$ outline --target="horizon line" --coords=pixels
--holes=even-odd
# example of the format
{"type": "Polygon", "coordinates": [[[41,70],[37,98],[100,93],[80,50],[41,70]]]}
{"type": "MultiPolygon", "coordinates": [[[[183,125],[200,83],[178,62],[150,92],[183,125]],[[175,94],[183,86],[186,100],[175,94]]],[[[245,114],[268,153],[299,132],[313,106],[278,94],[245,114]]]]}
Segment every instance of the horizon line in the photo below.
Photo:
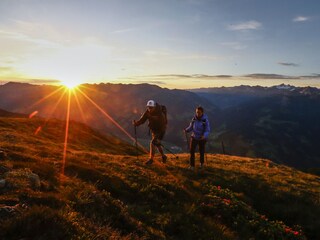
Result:
{"type": "MultiPolygon", "coordinates": [[[[204,89],[225,88],[249,87],[256,87],[271,88],[275,87],[284,86],[298,88],[307,88],[307,87],[319,89],[320,91],[320,87],[307,85],[305,86],[298,86],[293,84],[279,83],[281,84],[269,85],[271,86],[266,86],[259,84],[242,84],[231,86],[223,86],[205,87],[201,86],[196,88],[173,88],[169,90],[173,90],[176,89],[183,90],[187,90],[185,91],[191,90],[204,89]]],[[[104,81],[106,82],[87,82],[79,84],[78,86],[87,85],[91,85],[110,84],[115,85],[119,84],[126,85],[142,85],[146,84],[152,86],[156,86],[162,88],[166,88],[168,87],[163,87],[158,84],[154,83],[141,82],[137,83],[112,82],[104,81]]],[[[40,83],[39,83],[23,81],[17,81],[13,80],[9,81],[5,81],[0,80],[0,86],[3,86],[11,83],[16,84],[26,84],[34,86],[50,86],[59,87],[64,86],[61,82],[61,84],[40,83]]]]}

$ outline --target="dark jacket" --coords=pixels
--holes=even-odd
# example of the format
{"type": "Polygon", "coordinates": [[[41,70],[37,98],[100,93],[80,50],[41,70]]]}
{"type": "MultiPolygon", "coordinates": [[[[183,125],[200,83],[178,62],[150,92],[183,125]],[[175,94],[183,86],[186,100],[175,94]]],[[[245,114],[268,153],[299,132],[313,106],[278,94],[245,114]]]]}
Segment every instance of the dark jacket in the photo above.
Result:
{"type": "Polygon", "coordinates": [[[156,105],[155,109],[153,112],[149,112],[147,109],[138,121],[136,121],[136,126],[138,126],[146,122],[147,119],[149,121],[148,126],[152,132],[162,132],[166,130],[166,119],[165,115],[162,111],[162,109],[161,105],[157,104],[156,105]]]}

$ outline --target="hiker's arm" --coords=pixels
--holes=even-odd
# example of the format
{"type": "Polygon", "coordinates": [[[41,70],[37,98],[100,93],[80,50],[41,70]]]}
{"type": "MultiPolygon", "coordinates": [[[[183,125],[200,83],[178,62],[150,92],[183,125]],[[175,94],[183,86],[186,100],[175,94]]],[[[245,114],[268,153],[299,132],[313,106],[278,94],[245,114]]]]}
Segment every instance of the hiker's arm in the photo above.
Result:
{"type": "Polygon", "coordinates": [[[140,118],[139,120],[135,121],[134,120],[134,125],[137,126],[141,125],[141,124],[145,123],[148,117],[147,116],[147,110],[140,118]]]}
{"type": "Polygon", "coordinates": [[[184,129],[184,131],[189,132],[191,132],[193,130],[193,126],[192,121],[191,121],[188,127],[184,129]]]}

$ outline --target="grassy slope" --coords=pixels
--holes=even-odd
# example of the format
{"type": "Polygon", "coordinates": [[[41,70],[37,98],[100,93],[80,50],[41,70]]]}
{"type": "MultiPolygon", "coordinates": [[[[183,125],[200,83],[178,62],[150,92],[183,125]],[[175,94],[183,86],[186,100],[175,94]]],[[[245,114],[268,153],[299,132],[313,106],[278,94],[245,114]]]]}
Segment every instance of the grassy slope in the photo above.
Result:
{"type": "MultiPolygon", "coordinates": [[[[24,153],[32,155],[33,153],[48,155],[54,155],[55,158],[62,157],[65,135],[65,122],[58,120],[53,120],[47,121],[44,119],[36,118],[32,119],[24,118],[0,118],[0,124],[1,134],[0,139],[2,147],[11,149],[10,153],[13,152],[17,153],[22,151],[24,153]],[[16,148],[20,150],[18,152],[13,150],[16,148]],[[40,131],[36,131],[40,128],[40,131]]],[[[84,150],[89,151],[93,150],[99,152],[116,154],[125,153],[134,153],[135,151],[134,147],[127,144],[115,137],[103,135],[84,124],[78,123],[71,121],[69,125],[68,149],[73,150],[84,150]]]]}
{"type": "Polygon", "coordinates": [[[23,174],[16,174],[16,178],[10,179],[0,172],[0,177],[12,182],[12,186],[0,189],[0,206],[15,206],[14,214],[4,214],[0,210],[0,238],[9,239],[106,239],[110,238],[139,239],[296,239],[320,239],[319,231],[320,225],[318,218],[320,213],[319,192],[320,187],[319,178],[284,166],[274,164],[268,160],[219,155],[207,155],[207,170],[192,172],[186,170],[188,154],[181,154],[178,159],[170,159],[166,165],[157,162],[151,166],[143,165],[146,156],[137,157],[123,154],[134,154],[133,149],[114,138],[105,137],[83,125],[71,124],[70,143],[64,177],[60,176],[61,163],[64,135],[64,124],[59,121],[50,121],[37,136],[33,132],[44,121],[40,119],[0,118],[0,139],[1,147],[8,155],[0,162],[0,166],[5,166],[19,173],[31,170],[41,177],[41,189],[33,189],[27,181],[23,181],[23,174]]]}

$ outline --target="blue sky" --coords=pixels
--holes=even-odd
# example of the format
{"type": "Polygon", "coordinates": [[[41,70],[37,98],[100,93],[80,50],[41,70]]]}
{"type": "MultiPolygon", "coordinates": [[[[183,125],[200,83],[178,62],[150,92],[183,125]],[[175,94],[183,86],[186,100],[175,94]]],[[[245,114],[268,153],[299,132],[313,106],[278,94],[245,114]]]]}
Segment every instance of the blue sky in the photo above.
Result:
{"type": "Polygon", "coordinates": [[[51,0],[0,0],[0,78],[3,82],[11,80],[35,83],[80,82],[114,82],[133,83],[148,82],[171,88],[184,88],[239,85],[243,84],[268,86],[283,83],[292,84],[300,86],[309,85],[320,87],[320,1],[316,0],[163,0],[51,0]]]}

